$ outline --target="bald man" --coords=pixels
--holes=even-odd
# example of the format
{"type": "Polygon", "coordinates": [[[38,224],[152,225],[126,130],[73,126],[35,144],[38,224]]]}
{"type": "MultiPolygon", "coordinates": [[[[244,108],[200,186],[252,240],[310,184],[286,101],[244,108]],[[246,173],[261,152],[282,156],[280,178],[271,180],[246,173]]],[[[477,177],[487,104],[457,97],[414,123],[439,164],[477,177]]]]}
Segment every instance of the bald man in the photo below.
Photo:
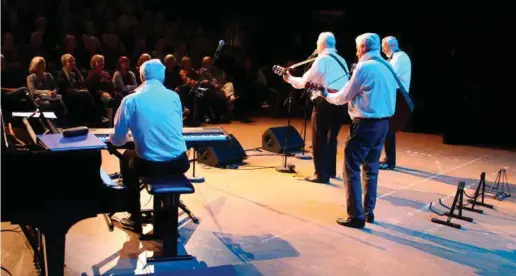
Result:
{"type": "MultiPolygon", "coordinates": [[[[322,97],[319,97],[314,100],[314,109],[312,113],[312,146],[315,171],[314,176],[306,178],[307,181],[318,183],[328,183],[330,178],[336,178],[337,139],[345,114],[345,107],[332,104],[328,102],[322,97]]],[[[301,89],[305,88],[307,82],[311,82],[322,85],[330,90],[338,91],[344,87],[349,79],[349,70],[345,60],[337,54],[336,48],[336,40],[333,34],[329,32],[324,32],[320,34],[316,43],[316,52],[318,56],[313,63],[310,69],[301,77],[293,77],[289,73],[284,76],[284,80],[292,85],[294,88],[301,89]]]]}
{"type": "MultiPolygon", "coordinates": [[[[411,60],[407,54],[399,49],[398,40],[392,36],[387,36],[382,41],[382,51],[387,57],[389,62],[393,68],[401,83],[405,91],[409,93],[411,77],[411,60]]],[[[396,164],[396,135],[394,131],[389,130],[385,140],[385,159],[380,162],[380,169],[391,170],[395,168],[396,164]]]]}

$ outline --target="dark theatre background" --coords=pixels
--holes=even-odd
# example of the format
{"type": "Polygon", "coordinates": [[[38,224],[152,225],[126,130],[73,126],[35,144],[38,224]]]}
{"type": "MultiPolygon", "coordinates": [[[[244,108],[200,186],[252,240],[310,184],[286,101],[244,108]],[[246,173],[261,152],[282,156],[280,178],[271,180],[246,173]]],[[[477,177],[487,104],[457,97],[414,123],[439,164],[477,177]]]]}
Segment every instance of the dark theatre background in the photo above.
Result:
{"type": "MultiPolygon", "coordinates": [[[[24,1],[2,1],[2,34],[9,31],[19,34],[19,44],[27,43],[37,15],[44,15],[48,21],[44,40],[45,50],[51,63],[59,69],[59,52],[55,46],[61,44],[66,33],[72,34],[79,38],[84,31],[83,24],[88,21],[94,22],[97,37],[103,33],[111,21],[115,22],[131,6],[130,12],[140,24],[132,27],[129,33],[120,35],[126,42],[124,55],[131,55],[131,66],[135,65],[137,56],[144,51],[153,53],[163,25],[172,24],[176,30],[166,54],[175,52],[179,41],[185,41],[188,53],[197,67],[203,55],[212,55],[219,40],[223,38],[227,42],[218,64],[228,73],[228,78],[234,81],[237,92],[245,74],[241,74],[246,61],[252,61],[252,70],[262,69],[267,76],[268,86],[277,89],[277,94],[251,97],[255,107],[262,100],[276,103],[274,116],[284,116],[287,108],[280,106],[290,89],[283,84],[280,77],[273,75],[270,68],[275,64],[285,65],[303,60],[314,50],[317,36],[321,31],[333,31],[337,39],[337,48],[350,65],[356,61],[354,38],[364,32],[377,32],[380,36],[395,35],[400,42],[401,49],[407,52],[412,59],[413,69],[411,93],[417,104],[413,119],[407,131],[442,134],[444,143],[459,144],[495,145],[513,148],[516,140],[515,126],[516,114],[515,110],[514,57],[512,50],[515,31],[508,14],[495,12],[468,14],[460,9],[450,10],[445,7],[421,8],[416,11],[406,11],[387,5],[374,10],[340,9],[332,11],[316,11],[300,8],[284,10],[263,3],[245,7],[222,3],[208,7],[185,7],[174,1],[69,1],[73,17],[73,27],[64,31],[57,12],[62,1],[24,1]],[[10,11],[17,12],[21,28],[11,26],[8,20],[10,11]],[[145,38],[146,46],[139,52],[132,49],[137,36],[145,38]],[[155,24],[143,26],[150,10],[155,24]],[[106,16],[99,19],[98,14],[106,16]],[[200,47],[201,42],[207,44],[200,47]]],[[[302,116],[304,102],[297,93],[293,115],[302,116]]],[[[22,70],[25,74],[28,64],[25,58],[22,70]]],[[[89,64],[78,59],[78,63],[89,64]]]]}

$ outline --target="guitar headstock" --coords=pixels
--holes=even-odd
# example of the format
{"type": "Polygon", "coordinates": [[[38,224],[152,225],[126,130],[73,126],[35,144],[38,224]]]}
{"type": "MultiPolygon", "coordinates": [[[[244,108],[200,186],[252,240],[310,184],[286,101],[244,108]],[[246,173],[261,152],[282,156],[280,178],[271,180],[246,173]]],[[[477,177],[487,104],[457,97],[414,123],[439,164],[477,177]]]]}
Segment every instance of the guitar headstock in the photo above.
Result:
{"type": "Polygon", "coordinates": [[[274,73],[280,76],[286,75],[289,70],[288,68],[285,68],[278,65],[274,65],[272,69],[274,73]]]}

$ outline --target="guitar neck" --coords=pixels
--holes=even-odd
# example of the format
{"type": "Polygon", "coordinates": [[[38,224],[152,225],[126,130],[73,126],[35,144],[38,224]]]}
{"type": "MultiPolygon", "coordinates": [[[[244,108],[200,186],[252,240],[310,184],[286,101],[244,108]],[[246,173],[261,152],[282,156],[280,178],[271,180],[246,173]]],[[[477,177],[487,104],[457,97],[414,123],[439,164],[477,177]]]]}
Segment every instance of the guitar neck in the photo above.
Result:
{"type": "Polygon", "coordinates": [[[300,66],[313,61],[317,58],[312,58],[307,60],[306,60],[295,64],[289,67],[288,69],[294,69],[300,66]]]}

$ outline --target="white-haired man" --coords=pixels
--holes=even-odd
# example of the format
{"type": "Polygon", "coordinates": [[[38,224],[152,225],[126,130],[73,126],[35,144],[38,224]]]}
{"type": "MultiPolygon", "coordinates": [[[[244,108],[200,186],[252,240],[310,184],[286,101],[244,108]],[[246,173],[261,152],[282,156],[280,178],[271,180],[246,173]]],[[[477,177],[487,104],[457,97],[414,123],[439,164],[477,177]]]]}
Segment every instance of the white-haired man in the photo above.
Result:
{"type": "Polygon", "coordinates": [[[120,221],[123,227],[138,233],[142,231],[140,207],[140,194],[138,178],[142,176],[185,173],[190,166],[186,153],[187,149],[183,134],[183,112],[181,102],[177,93],[166,88],[163,84],[165,76],[165,67],[158,58],[145,62],[140,69],[140,74],[142,83],[133,94],[128,95],[123,99],[114,119],[114,129],[109,141],[116,146],[124,145],[129,131],[131,131],[135,146],[135,150],[126,150],[120,164],[121,173],[123,178],[124,184],[129,190],[131,206],[131,217],[120,221]]]}
{"type": "MultiPolygon", "coordinates": [[[[345,109],[341,106],[334,105],[327,102],[322,96],[314,100],[314,107],[311,120],[312,124],[312,146],[315,171],[314,176],[306,178],[307,181],[319,183],[328,183],[330,178],[336,178],[337,139],[345,114],[345,109]]],[[[284,76],[284,80],[292,85],[294,88],[301,89],[305,88],[306,83],[311,82],[322,85],[336,91],[342,89],[349,79],[349,70],[345,60],[337,54],[335,47],[336,42],[334,35],[329,32],[323,32],[318,37],[316,51],[318,55],[311,67],[302,77],[293,77],[289,74],[284,76]]]]}
{"type": "Polygon", "coordinates": [[[324,92],[327,101],[334,104],[341,105],[349,102],[348,112],[352,120],[349,136],[346,141],[345,150],[344,182],[347,188],[347,212],[348,218],[338,218],[337,223],[348,227],[361,228],[365,227],[365,221],[374,222],[373,212],[376,202],[379,161],[383,145],[389,126],[389,118],[394,114],[396,97],[396,81],[389,68],[389,64],[380,57],[380,39],[378,35],[373,33],[365,33],[356,38],[357,55],[359,60],[353,75],[345,87],[336,93],[330,94],[324,92]],[[365,195],[364,202],[362,205],[362,187],[360,178],[361,174],[364,182],[365,195]]]}
{"type": "MultiPolygon", "coordinates": [[[[407,93],[409,92],[411,77],[411,61],[409,57],[405,52],[400,50],[397,39],[391,35],[382,39],[382,51],[387,57],[390,63],[404,88],[407,93]]],[[[394,131],[389,130],[385,140],[385,159],[380,164],[380,169],[394,169],[396,165],[396,137],[394,131]]]]}

